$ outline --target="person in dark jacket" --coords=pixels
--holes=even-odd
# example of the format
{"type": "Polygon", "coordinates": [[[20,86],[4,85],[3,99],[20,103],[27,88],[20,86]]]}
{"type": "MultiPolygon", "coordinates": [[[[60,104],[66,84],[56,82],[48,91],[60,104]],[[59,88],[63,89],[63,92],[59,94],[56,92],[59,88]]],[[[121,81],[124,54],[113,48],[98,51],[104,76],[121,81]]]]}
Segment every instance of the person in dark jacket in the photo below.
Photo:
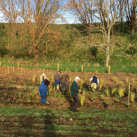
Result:
{"type": "Polygon", "coordinates": [[[49,87],[50,89],[50,83],[49,79],[45,79],[41,84],[39,90],[41,98],[40,102],[41,102],[42,105],[46,105],[45,102],[46,102],[47,88],[49,87]]]}
{"type": "Polygon", "coordinates": [[[60,73],[62,72],[58,71],[54,76],[56,88],[58,92],[59,88],[59,84],[61,87],[60,82],[60,73]]]}
{"type": "Polygon", "coordinates": [[[90,80],[91,84],[91,88],[94,88],[94,91],[93,92],[95,93],[97,86],[98,83],[99,85],[99,79],[95,76],[93,76],[90,80]]]}
{"type": "Polygon", "coordinates": [[[77,108],[80,104],[80,101],[78,97],[78,92],[82,92],[80,91],[82,90],[78,89],[78,85],[77,84],[80,79],[79,77],[75,77],[75,79],[72,84],[71,89],[71,94],[73,98],[74,103],[73,104],[70,108],[71,111],[76,112],[80,110],[77,110],[77,108]]]}
{"type": "Polygon", "coordinates": [[[60,81],[63,83],[61,84],[62,88],[63,94],[66,94],[67,88],[67,81],[69,81],[69,77],[68,74],[65,73],[61,76],[60,81]]]}

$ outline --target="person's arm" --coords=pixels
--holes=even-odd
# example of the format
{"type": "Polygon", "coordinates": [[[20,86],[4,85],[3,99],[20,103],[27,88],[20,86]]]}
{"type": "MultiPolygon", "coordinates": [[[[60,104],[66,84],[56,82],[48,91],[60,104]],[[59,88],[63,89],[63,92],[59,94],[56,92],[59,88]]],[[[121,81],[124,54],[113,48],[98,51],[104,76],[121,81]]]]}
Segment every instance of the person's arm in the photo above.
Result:
{"type": "Polygon", "coordinates": [[[48,80],[49,81],[48,86],[50,90],[50,81],[48,80]]]}
{"type": "Polygon", "coordinates": [[[93,80],[93,76],[90,80],[91,82],[93,80]]]}
{"type": "Polygon", "coordinates": [[[99,84],[99,79],[97,79],[97,84],[99,84]]]}

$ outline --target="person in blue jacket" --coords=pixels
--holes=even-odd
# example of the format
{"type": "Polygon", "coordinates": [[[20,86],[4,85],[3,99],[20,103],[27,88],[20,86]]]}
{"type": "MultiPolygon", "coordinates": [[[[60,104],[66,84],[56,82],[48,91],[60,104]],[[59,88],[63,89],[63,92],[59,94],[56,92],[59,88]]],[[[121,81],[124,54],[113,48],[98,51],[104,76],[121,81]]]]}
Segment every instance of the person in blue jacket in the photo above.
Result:
{"type": "Polygon", "coordinates": [[[41,102],[42,105],[46,105],[45,102],[46,102],[47,88],[49,87],[50,89],[50,83],[49,79],[45,79],[41,84],[39,90],[41,98],[40,102],[41,102]]]}

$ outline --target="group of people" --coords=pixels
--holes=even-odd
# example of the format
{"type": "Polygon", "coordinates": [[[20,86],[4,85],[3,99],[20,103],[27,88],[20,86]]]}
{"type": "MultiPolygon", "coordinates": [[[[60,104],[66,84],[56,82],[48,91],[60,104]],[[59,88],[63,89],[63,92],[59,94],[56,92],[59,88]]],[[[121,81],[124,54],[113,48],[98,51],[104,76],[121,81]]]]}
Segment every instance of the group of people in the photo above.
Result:
{"type": "MultiPolygon", "coordinates": [[[[79,106],[80,106],[80,101],[78,97],[78,93],[81,92],[82,92],[82,90],[78,88],[78,83],[80,79],[77,75],[72,83],[71,88],[71,93],[73,100],[73,104],[70,108],[69,106],[69,109],[74,112],[80,111],[76,108],[79,106]]],[[[67,85],[69,81],[69,77],[67,73],[63,73],[61,77],[61,73],[59,70],[54,76],[55,83],[56,87],[56,91],[59,91],[59,87],[62,86],[62,90],[63,94],[66,94],[67,90],[67,85]]],[[[40,102],[41,102],[42,105],[46,105],[46,104],[45,101],[46,103],[47,90],[48,86],[50,89],[50,82],[49,77],[48,79],[44,73],[40,76],[40,86],[39,90],[41,98],[40,102]]],[[[95,76],[93,76],[90,80],[91,84],[91,88],[94,88],[94,92],[96,91],[97,85],[98,83],[99,85],[99,79],[95,76]]]]}

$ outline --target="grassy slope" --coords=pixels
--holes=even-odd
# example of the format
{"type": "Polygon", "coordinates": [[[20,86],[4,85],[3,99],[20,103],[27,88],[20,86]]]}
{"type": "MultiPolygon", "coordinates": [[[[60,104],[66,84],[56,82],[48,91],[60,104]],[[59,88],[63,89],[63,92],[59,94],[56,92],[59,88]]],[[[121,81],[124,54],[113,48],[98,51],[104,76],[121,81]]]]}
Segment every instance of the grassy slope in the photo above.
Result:
{"type": "MultiPolygon", "coordinates": [[[[71,135],[71,134],[75,135],[79,134],[83,135],[86,134],[92,136],[90,135],[107,136],[127,136],[130,134],[135,134],[137,131],[136,121],[137,117],[136,118],[137,113],[135,112],[123,112],[108,110],[89,110],[91,109],[86,110],[82,110],[78,113],[74,113],[67,109],[63,110],[54,110],[52,109],[48,110],[46,109],[30,108],[14,107],[2,106],[4,107],[0,107],[1,116],[0,118],[0,122],[2,125],[9,122],[9,124],[12,123],[12,126],[9,127],[5,133],[11,132],[11,134],[14,130],[14,133],[20,131],[20,134],[25,134],[26,132],[29,136],[35,133],[35,137],[38,133],[40,137],[43,134],[49,133],[54,134],[67,135],[71,135]],[[74,119],[72,120],[74,121],[69,121],[70,118],[74,119]],[[28,124],[27,128],[25,126],[28,124]],[[4,121],[6,122],[1,122],[4,121]]],[[[3,127],[1,126],[0,134],[2,135],[4,132],[4,125],[3,127]]]]}
{"type": "MultiPolygon", "coordinates": [[[[9,58],[9,56],[0,59],[1,61],[2,59],[2,65],[9,65],[10,60],[11,61],[23,61],[21,60],[29,61],[29,64],[33,63],[34,65],[35,66],[29,65],[28,68],[32,68],[36,67],[36,63],[39,63],[39,68],[44,69],[42,68],[48,69],[57,70],[57,63],[61,64],[60,65],[60,70],[64,71],[65,70],[77,71],[81,71],[81,65],[84,65],[84,71],[93,71],[93,72],[97,71],[102,73],[103,72],[107,72],[108,70],[105,66],[104,68],[105,60],[105,51],[101,49],[98,50],[98,53],[96,58],[92,55],[90,49],[85,46],[81,46],[81,44],[85,44],[85,42],[87,38],[86,34],[83,32],[84,30],[81,25],[60,25],[60,28],[62,33],[66,33],[62,39],[70,39],[70,41],[60,42],[59,50],[58,53],[54,52],[48,52],[47,57],[39,58],[36,62],[32,62],[35,60],[23,56],[23,57],[19,59],[17,58],[9,58]],[[100,64],[100,66],[96,68],[97,67],[93,68],[95,62],[100,64]]],[[[125,23],[122,30],[121,28],[120,32],[117,25],[116,25],[115,29],[115,34],[111,39],[111,44],[116,46],[114,48],[114,53],[110,60],[111,72],[126,72],[137,73],[136,66],[137,57],[136,55],[129,57],[116,57],[115,54],[126,50],[127,46],[132,45],[135,47],[137,46],[136,42],[137,38],[137,31],[135,31],[135,35],[131,37],[130,32],[128,27],[125,23]]],[[[89,42],[94,44],[103,43],[102,35],[98,33],[92,33],[90,37],[89,38],[89,42]]],[[[123,52],[120,56],[124,56],[123,52]]]]}

